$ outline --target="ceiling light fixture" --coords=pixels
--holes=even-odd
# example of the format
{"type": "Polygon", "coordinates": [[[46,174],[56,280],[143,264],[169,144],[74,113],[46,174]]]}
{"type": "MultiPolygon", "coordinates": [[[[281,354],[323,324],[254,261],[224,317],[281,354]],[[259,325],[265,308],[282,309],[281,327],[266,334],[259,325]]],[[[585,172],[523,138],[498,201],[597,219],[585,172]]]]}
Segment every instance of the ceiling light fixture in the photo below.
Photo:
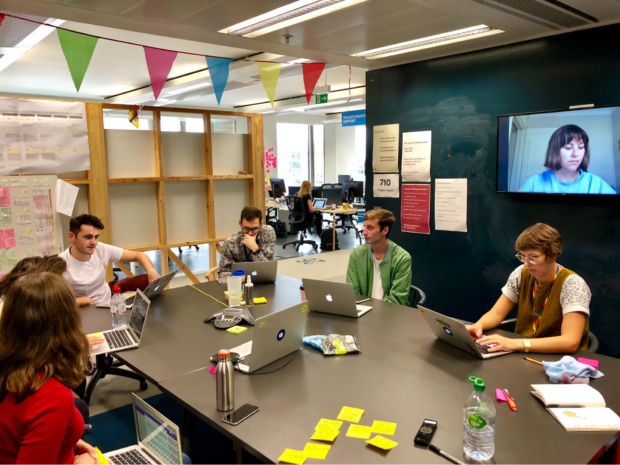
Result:
{"type": "Polygon", "coordinates": [[[167,96],[173,95],[177,95],[185,93],[194,90],[202,88],[211,86],[213,84],[206,82],[204,83],[198,84],[180,89],[174,90],[167,92],[167,96]]]}
{"type": "Polygon", "coordinates": [[[289,4],[219,31],[217,32],[228,34],[240,35],[244,37],[253,38],[262,35],[327,14],[367,1],[368,0],[299,0],[289,4]]]}
{"type": "Polygon", "coordinates": [[[284,67],[292,66],[298,64],[309,62],[312,60],[308,59],[305,59],[301,58],[303,59],[298,59],[286,62],[283,62],[281,68],[286,68],[284,67]]]}
{"type": "Polygon", "coordinates": [[[480,25],[472,27],[440,34],[410,41],[383,47],[370,50],[351,55],[351,56],[362,57],[369,59],[377,59],[399,54],[450,44],[492,35],[505,32],[504,31],[485,25],[480,25]]]}

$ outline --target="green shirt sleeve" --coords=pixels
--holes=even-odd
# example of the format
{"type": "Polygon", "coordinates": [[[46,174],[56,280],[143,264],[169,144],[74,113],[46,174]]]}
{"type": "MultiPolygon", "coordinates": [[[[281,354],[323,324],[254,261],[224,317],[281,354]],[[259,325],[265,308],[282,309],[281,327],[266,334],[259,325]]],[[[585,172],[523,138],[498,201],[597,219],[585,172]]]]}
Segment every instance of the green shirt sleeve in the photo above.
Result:
{"type": "Polygon", "coordinates": [[[357,261],[354,256],[354,253],[351,253],[347,270],[346,278],[346,282],[352,284],[353,288],[355,294],[361,294],[357,266],[357,261]]]}
{"type": "Polygon", "coordinates": [[[411,263],[411,256],[408,254],[403,255],[405,256],[400,257],[396,265],[396,268],[389,291],[384,297],[386,301],[402,305],[408,305],[408,301],[412,276],[411,263]]]}

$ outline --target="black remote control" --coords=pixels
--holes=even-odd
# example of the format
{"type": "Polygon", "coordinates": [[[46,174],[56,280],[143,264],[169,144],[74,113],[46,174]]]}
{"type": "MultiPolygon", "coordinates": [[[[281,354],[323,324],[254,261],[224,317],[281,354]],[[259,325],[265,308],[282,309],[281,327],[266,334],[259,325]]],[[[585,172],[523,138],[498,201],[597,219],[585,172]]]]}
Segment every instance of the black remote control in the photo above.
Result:
{"type": "Polygon", "coordinates": [[[423,446],[427,446],[429,445],[437,427],[437,421],[425,419],[414,439],[414,443],[423,446]]]}

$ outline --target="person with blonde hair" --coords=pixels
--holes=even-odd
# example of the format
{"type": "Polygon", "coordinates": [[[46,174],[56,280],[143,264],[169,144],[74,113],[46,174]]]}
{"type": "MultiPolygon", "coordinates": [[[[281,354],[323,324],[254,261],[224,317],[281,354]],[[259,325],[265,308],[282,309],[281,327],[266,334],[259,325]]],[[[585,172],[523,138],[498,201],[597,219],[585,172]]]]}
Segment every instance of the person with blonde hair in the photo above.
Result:
{"type": "Polygon", "coordinates": [[[363,236],[366,243],[354,249],[350,256],[345,282],[352,283],[355,293],[407,306],[409,296],[412,274],[410,253],[387,238],[396,221],[392,212],[382,209],[375,209],[366,212],[364,219],[364,225],[363,236]]]}
{"type": "Polygon", "coordinates": [[[489,352],[502,351],[500,350],[551,353],[573,353],[579,349],[587,350],[589,342],[589,321],[591,292],[584,280],[574,272],[558,264],[556,260],[561,256],[563,248],[563,240],[557,229],[542,223],[538,223],[524,230],[516,241],[517,258],[524,263],[512,272],[507,283],[502,290],[502,294],[491,310],[484,315],[475,323],[466,327],[480,345],[496,345],[489,352]],[[519,304],[515,332],[524,338],[511,339],[498,335],[485,336],[481,338],[482,332],[495,327],[508,316],[515,304],[519,304]]]}
{"type": "Polygon", "coordinates": [[[320,213],[320,208],[313,205],[313,199],[311,193],[312,185],[310,181],[303,181],[299,190],[296,195],[302,198],[304,209],[306,213],[306,216],[314,215],[314,223],[317,234],[320,236],[322,231],[322,224],[323,220],[322,213],[320,213]]]}
{"type": "Polygon", "coordinates": [[[78,308],[71,287],[61,276],[48,272],[29,274],[18,279],[13,283],[5,297],[4,309],[0,321],[0,463],[63,463],[67,464],[98,463],[95,449],[80,439],[83,434],[84,422],[81,415],[75,407],[71,389],[83,382],[88,371],[92,368],[89,355],[89,345],[82,327],[78,308]]]}

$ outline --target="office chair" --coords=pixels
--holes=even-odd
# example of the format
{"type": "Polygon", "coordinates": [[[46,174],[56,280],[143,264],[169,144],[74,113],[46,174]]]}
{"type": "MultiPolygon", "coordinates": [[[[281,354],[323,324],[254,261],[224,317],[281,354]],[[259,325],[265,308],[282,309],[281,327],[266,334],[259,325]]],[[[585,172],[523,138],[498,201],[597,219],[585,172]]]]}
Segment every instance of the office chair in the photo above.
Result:
{"type": "Polygon", "coordinates": [[[413,308],[417,308],[417,305],[421,305],[425,303],[426,296],[423,290],[411,284],[409,296],[408,305],[413,308]]]}
{"type": "MultiPolygon", "coordinates": [[[[595,334],[589,331],[589,343],[588,347],[585,351],[592,353],[596,353],[599,348],[599,341],[595,334]]],[[[503,329],[512,325],[516,326],[517,318],[510,318],[512,319],[507,319],[501,322],[497,327],[503,329]]]]}
{"type": "Polygon", "coordinates": [[[283,249],[288,245],[293,245],[297,244],[296,251],[299,251],[299,246],[306,244],[311,244],[316,252],[318,248],[316,241],[306,239],[308,232],[312,225],[313,214],[306,215],[306,209],[302,202],[304,202],[302,198],[297,196],[287,196],[286,199],[287,205],[289,209],[289,220],[290,230],[294,232],[299,232],[300,236],[299,240],[290,242],[283,245],[283,249]]]}
{"type": "Polygon", "coordinates": [[[92,394],[99,380],[104,378],[108,375],[120,376],[133,379],[138,380],[140,384],[140,390],[144,391],[149,387],[145,379],[145,378],[131,371],[118,368],[125,364],[121,362],[113,359],[112,355],[106,354],[100,354],[96,356],[95,369],[90,380],[87,385],[85,391],[84,400],[86,404],[90,404],[92,394]]]}

